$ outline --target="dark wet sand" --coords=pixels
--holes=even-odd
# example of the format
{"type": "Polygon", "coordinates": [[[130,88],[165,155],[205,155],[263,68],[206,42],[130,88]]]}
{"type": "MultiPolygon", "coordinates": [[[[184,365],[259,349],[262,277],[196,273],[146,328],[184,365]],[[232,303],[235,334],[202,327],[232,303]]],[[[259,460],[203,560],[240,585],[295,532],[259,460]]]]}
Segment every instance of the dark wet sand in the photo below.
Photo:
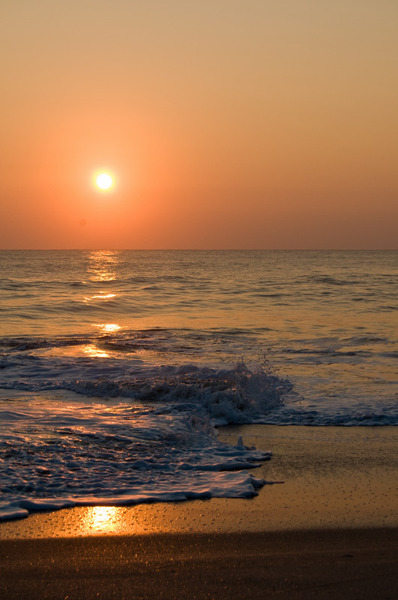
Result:
{"type": "Polygon", "coordinates": [[[398,535],[395,529],[376,529],[372,530],[350,530],[224,534],[167,534],[136,536],[25,540],[4,540],[0,542],[1,599],[64,599],[71,600],[107,598],[124,599],[224,598],[243,599],[324,599],[392,600],[398,597],[398,535]]]}

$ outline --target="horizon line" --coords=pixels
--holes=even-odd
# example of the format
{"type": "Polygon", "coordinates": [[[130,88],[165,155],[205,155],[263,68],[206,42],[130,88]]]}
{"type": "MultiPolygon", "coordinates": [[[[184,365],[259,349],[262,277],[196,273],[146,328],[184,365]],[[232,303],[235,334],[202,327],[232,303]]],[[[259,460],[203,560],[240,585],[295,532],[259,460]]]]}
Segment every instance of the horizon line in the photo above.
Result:
{"type": "Polygon", "coordinates": [[[125,251],[148,252],[179,252],[236,252],[254,252],[258,251],[281,252],[348,252],[397,251],[398,247],[391,248],[387,247],[373,248],[288,248],[126,248],[104,247],[74,248],[0,248],[0,251],[89,251],[125,251]]]}

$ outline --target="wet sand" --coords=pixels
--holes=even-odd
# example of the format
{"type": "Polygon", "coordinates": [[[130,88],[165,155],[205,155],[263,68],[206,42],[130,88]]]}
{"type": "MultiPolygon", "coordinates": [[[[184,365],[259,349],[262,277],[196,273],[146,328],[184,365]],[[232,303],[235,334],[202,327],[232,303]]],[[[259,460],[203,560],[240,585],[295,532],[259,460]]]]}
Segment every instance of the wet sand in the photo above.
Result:
{"type": "Polygon", "coordinates": [[[398,506],[397,429],[392,427],[336,428],[248,426],[223,429],[219,434],[229,442],[242,435],[246,444],[273,451],[273,458],[255,471],[255,475],[277,483],[265,486],[253,500],[216,499],[175,504],[142,505],[134,507],[81,507],[50,513],[35,514],[27,519],[0,524],[0,556],[1,570],[0,597],[5,598],[209,598],[396,598],[398,591],[398,506]]]}
{"type": "Polygon", "coordinates": [[[398,541],[396,530],[343,530],[308,532],[217,534],[169,534],[145,536],[91,537],[72,539],[7,540],[0,543],[1,597],[8,600],[29,598],[36,599],[137,599],[212,598],[257,599],[271,598],[294,599],[394,599],[398,593],[398,577],[397,573],[398,541]]]}

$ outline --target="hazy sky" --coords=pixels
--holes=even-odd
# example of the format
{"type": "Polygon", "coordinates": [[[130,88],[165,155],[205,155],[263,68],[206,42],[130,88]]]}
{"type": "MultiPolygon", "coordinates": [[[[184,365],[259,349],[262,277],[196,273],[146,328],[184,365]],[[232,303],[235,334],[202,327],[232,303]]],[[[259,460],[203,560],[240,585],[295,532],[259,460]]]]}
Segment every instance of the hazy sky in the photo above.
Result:
{"type": "Polygon", "coordinates": [[[0,116],[0,248],[398,248],[398,0],[0,0],[0,53],[1,73],[0,116]],[[116,183],[109,192],[100,192],[93,183],[93,174],[102,169],[111,173],[116,183]]]}

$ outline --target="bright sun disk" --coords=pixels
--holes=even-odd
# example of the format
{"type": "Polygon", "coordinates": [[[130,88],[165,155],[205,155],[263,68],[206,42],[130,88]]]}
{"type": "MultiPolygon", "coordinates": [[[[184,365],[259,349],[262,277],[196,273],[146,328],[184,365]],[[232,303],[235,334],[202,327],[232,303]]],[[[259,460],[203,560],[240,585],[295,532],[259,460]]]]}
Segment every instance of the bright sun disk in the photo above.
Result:
{"type": "Polygon", "coordinates": [[[96,180],[96,185],[101,189],[105,190],[109,189],[112,185],[113,184],[113,180],[111,176],[107,173],[101,173],[97,175],[96,180]]]}

